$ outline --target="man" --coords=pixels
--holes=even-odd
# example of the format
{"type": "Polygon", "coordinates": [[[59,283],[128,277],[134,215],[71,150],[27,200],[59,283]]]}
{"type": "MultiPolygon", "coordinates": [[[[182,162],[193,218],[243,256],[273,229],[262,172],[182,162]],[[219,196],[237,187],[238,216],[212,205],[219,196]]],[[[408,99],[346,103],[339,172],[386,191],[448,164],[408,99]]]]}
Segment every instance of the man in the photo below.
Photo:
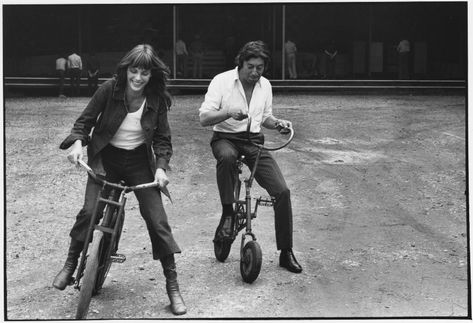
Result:
{"type": "Polygon", "coordinates": [[[56,71],[59,78],[59,97],[61,98],[65,98],[64,91],[64,81],[66,70],[67,60],[62,56],[61,56],[56,59],[56,71]]]}
{"type": "MultiPolygon", "coordinates": [[[[217,183],[223,210],[221,219],[222,227],[217,229],[216,236],[222,233],[228,235],[228,225],[233,212],[233,177],[236,170],[235,162],[240,154],[245,155],[249,166],[253,166],[258,149],[246,140],[247,116],[252,116],[251,131],[261,143],[264,137],[260,132],[262,126],[271,129],[276,129],[280,127],[293,127],[290,121],[275,118],[272,114],[272,90],[270,82],[261,74],[268,68],[269,60],[269,52],[262,41],[253,41],[244,45],[237,56],[238,66],[234,69],[220,74],[214,77],[209,86],[203,102],[199,110],[200,122],[202,126],[213,126],[214,133],[211,142],[212,151],[217,161],[217,183]]],[[[259,185],[275,198],[274,206],[277,250],[281,250],[280,257],[280,266],[285,268],[294,273],[300,273],[302,270],[293,253],[292,224],[292,209],[289,189],[276,162],[268,151],[263,151],[256,172],[255,177],[259,185]]]]}
{"type": "Polygon", "coordinates": [[[182,39],[178,39],[175,46],[177,65],[177,75],[182,77],[186,77],[187,75],[187,58],[188,54],[187,47],[185,43],[182,39]]]}
{"type": "Polygon", "coordinates": [[[87,69],[88,83],[88,87],[89,95],[93,95],[97,89],[98,87],[98,80],[100,68],[100,62],[96,56],[94,52],[92,52],[89,57],[87,61],[87,69]]]}
{"type": "Polygon", "coordinates": [[[68,56],[68,68],[70,75],[70,83],[72,95],[74,95],[78,96],[80,93],[80,81],[82,69],[82,62],[81,58],[78,54],[74,53],[72,53],[72,54],[68,56]]]}
{"type": "Polygon", "coordinates": [[[290,79],[297,79],[296,58],[297,49],[295,43],[292,41],[288,39],[284,46],[287,60],[287,65],[290,79]]]}
{"type": "Polygon", "coordinates": [[[202,78],[203,74],[203,66],[202,66],[205,53],[204,45],[199,34],[196,34],[193,41],[191,42],[189,50],[191,54],[193,62],[193,78],[202,78]]]}
{"type": "Polygon", "coordinates": [[[398,53],[399,60],[398,75],[399,79],[409,79],[409,60],[410,44],[408,40],[406,39],[402,39],[396,48],[398,53]]]}
{"type": "Polygon", "coordinates": [[[327,44],[329,45],[324,49],[324,52],[326,60],[326,74],[324,75],[330,79],[334,79],[335,77],[336,59],[338,52],[336,48],[334,40],[327,44]]]}

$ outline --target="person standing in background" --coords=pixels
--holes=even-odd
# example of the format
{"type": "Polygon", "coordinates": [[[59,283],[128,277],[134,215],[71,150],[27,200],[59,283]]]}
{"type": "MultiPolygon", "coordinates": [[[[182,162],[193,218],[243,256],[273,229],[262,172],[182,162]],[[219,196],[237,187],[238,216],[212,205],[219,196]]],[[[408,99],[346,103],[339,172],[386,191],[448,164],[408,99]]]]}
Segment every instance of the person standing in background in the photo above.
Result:
{"type": "Polygon", "coordinates": [[[80,82],[81,74],[83,66],[82,64],[82,60],[80,56],[74,52],[72,54],[68,56],[68,63],[67,65],[69,73],[70,78],[71,94],[73,96],[78,96],[80,93],[80,82]]]}
{"type": "Polygon", "coordinates": [[[286,57],[287,61],[287,65],[290,79],[297,79],[296,60],[296,55],[297,49],[295,43],[288,39],[284,46],[285,48],[286,57]]]}
{"type": "Polygon", "coordinates": [[[187,61],[188,53],[187,48],[185,43],[182,39],[178,39],[176,43],[176,47],[175,48],[176,52],[177,68],[177,76],[187,77],[187,61]]]}
{"type": "Polygon", "coordinates": [[[334,41],[330,41],[324,50],[326,66],[326,71],[325,76],[330,79],[336,78],[335,77],[336,59],[338,52],[334,41]]]}
{"type": "Polygon", "coordinates": [[[59,97],[61,98],[65,98],[64,91],[64,85],[66,70],[67,64],[67,60],[61,54],[56,60],[56,73],[59,78],[59,97]]]}
{"type": "Polygon", "coordinates": [[[409,79],[409,62],[410,44],[408,40],[404,39],[399,42],[399,43],[396,49],[397,49],[398,55],[398,75],[399,79],[409,79]]]}
{"type": "Polygon", "coordinates": [[[192,56],[193,64],[193,78],[202,78],[203,73],[202,72],[202,65],[204,54],[205,54],[204,45],[201,39],[199,34],[196,34],[193,41],[191,42],[190,47],[190,52],[192,56]]]}
{"type": "Polygon", "coordinates": [[[94,52],[91,52],[89,57],[87,61],[87,69],[88,83],[88,87],[89,95],[91,95],[97,90],[98,86],[98,80],[100,68],[100,62],[96,56],[94,52]]]}

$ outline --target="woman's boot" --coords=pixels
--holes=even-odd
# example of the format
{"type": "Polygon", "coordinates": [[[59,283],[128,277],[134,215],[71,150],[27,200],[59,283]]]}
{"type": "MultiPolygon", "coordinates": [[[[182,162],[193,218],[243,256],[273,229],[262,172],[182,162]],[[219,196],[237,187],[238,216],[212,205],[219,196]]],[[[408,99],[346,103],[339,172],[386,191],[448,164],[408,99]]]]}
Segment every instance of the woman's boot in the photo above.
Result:
{"type": "Polygon", "coordinates": [[[166,287],[167,293],[171,303],[170,306],[172,313],[176,315],[181,315],[186,313],[187,309],[183,299],[180,293],[178,284],[177,279],[177,275],[175,262],[173,253],[161,259],[164,274],[166,278],[166,287]]]}
{"type": "Polygon", "coordinates": [[[71,241],[66,261],[64,266],[54,279],[53,284],[54,287],[60,290],[64,290],[66,286],[70,284],[73,280],[72,276],[76,268],[78,263],[78,259],[83,248],[84,243],[73,238],[72,237],[71,241]]]}

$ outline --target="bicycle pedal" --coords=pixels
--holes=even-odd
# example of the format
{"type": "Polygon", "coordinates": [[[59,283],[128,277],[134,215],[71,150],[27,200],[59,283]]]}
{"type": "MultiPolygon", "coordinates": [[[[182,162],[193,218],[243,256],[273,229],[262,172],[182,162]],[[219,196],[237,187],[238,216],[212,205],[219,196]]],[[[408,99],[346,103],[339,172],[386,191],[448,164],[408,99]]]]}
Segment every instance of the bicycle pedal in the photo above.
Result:
{"type": "Polygon", "coordinates": [[[275,201],[275,198],[270,196],[271,197],[264,197],[260,196],[257,200],[259,204],[259,205],[264,206],[273,206],[275,201]]]}
{"type": "Polygon", "coordinates": [[[122,254],[114,254],[116,255],[111,255],[111,258],[112,262],[118,263],[122,263],[126,260],[126,256],[122,254]]]}

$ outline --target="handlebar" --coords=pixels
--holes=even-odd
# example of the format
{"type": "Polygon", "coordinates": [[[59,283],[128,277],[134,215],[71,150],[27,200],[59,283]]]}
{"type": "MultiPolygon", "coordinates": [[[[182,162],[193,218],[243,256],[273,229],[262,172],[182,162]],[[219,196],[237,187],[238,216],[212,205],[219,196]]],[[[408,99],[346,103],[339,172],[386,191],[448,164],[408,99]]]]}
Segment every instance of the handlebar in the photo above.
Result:
{"type": "Polygon", "coordinates": [[[265,146],[264,144],[260,144],[256,143],[251,139],[251,135],[250,131],[251,127],[251,123],[252,121],[250,116],[248,116],[247,134],[249,142],[255,146],[256,146],[261,149],[271,151],[275,151],[281,149],[285,147],[293,140],[294,134],[294,129],[291,127],[286,127],[278,126],[277,129],[281,135],[289,135],[289,138],[282,144],[278,146],[274,147],[265,146]]]}
{"type": "Polygon", "coordinates": [[[159,183],[156,181],[151,182],[137,185],[133,186],[124,186],[120,184],[116,183],[110,182],[97,176],[93,170],[82,160],[78,160],[79,163],[87,172],[94,180],[104,185],[108,186],[129,192],[142,189],[154,187],[159,187],[159,183]]]}

